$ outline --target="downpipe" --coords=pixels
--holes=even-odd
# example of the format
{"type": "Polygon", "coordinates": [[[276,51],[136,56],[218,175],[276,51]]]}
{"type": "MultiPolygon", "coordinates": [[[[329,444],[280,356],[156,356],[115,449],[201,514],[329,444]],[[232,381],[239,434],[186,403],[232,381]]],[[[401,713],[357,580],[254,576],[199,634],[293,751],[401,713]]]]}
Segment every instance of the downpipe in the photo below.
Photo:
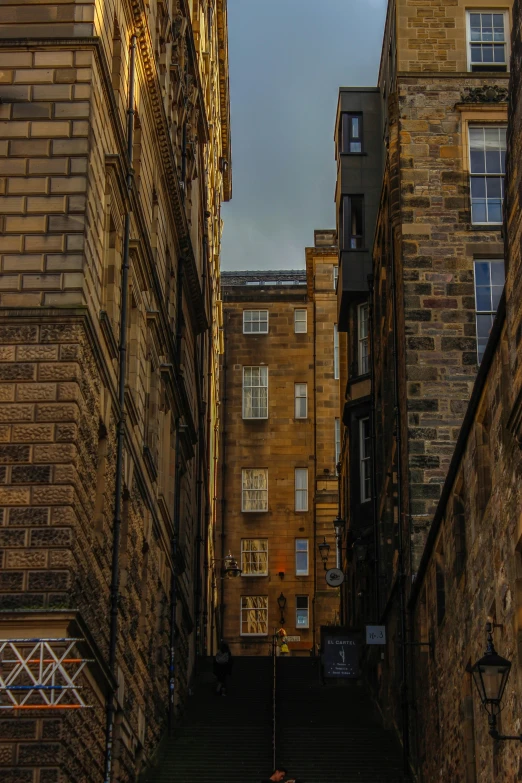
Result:
{"type": "MultiPolygon", "coordinates": [[[[125,386],[127,359],[128,286],[130,269],[129,256],[131,225],[130,200],[125,217],[123,252],[121,275],[121,295],[120,318],[118,395],[119,415],[117,427],[117,441],[115,491],[110,599],[109,669],[114,682],[116,678],[116,670],[119,600],[119,564],[121,533],[123,482],[123,462],[126,426],[125,407],[125,386]]],[[[130,41],[129,92],[127,115],[127,193],[129,197],[133,187],[133,171],[132,167],[134,128],[135,73],[137,38],[134,34],[130,41]]],[[[107,702],[106,719],[106,740],[104,782],[111,783],[114,735],[115,690],[111,685],[107,702]]]]}

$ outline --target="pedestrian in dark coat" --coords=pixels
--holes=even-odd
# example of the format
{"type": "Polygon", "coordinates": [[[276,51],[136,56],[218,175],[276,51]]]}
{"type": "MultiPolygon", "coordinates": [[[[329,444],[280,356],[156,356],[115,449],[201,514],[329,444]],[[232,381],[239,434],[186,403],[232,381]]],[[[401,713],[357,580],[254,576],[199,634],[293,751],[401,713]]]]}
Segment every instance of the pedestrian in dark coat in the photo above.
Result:
{"type": "Polygon", "coordinates": [[[217,679],[217,686],[216,690],[217,694],[226,695],[226,689],[227,677],[232,674],[233,658],[228,644],[222,641],[218,651],[214,659],[214,673],[217,679]]]}

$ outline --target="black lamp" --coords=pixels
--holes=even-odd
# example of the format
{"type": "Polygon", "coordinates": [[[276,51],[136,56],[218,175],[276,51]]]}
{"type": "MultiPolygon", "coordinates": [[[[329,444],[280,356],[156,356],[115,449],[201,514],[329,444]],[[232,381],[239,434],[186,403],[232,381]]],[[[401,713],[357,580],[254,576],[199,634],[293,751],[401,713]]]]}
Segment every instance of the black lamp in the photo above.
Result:
{"type": "Polygon", "coordinates": [[[323,537],[323,542],[320,543],[318,547],[320,552],[320,555],[324,566],[324,570],[327,571],[327,563],[329,555],[330,550],[330,546],[326,540],[326,537],[323,537]]]}
{"type": "Polygon", "coordinates": [[[487,646],[484,656],[472,666],[468,667],[468,671],[471,673],[479,694],[482,703],[488,714],[489,732],[494,740],[508,740],[513,739],[522,741],[522,735],[514,736],[505,736],[499,734],[496,727],[497,721],[497,716],[502,710],[501,704],[505,691],[511,668],[511,662],[498,654],[495,649],[492,634],[492,624],[486,624],[487,637],[487,646]]]}
{"type": "Polygon", "coordinates": [[[287,600],[283,593],[281,592],[280,596],[278,597],[277,601],[280,611],[280,616],[281,614],[280,620],[281,624],[285,624],[284,612],[286,605],[287,600]]]}
{"type": "Polygon", "coordinates": [[[224,559],[224,571],[227,576],[234,578],[240,575],[242,571],[239,567],[237,561],[230,552],[224,559]]]}
{"type": "Polygon", "coordinates": [[[334,524],[335,532],[337,537],[342,538],[345,530],[346,525],[346,521],[338,514],[334,520],[334,524]]]}

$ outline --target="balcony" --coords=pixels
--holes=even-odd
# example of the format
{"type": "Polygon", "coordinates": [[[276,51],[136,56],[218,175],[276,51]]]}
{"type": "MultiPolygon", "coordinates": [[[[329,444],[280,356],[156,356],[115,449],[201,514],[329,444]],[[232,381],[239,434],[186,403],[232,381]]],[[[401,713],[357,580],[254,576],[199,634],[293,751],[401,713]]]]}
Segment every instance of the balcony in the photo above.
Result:
{"type": "Polygon", "coordinates": [[[349,323],[349,305],[352,300],[361,298],[368,294],[368,277],[372,271],[372,262],[370,250],[355,250],[341,251],[339,255],[339,274],[337,290],[338,306],[338,331],[347,331],[349,323]]]}

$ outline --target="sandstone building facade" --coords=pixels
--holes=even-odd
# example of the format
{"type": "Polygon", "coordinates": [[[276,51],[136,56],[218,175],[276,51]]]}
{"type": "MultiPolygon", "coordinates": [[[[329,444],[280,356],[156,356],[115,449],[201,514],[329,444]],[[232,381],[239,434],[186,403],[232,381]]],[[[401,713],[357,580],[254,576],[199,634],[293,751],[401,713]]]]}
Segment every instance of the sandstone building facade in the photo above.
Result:
{"type": "MultiPolygon", "coordinates": [[[[1,779],[37,783],[137,780],[166,727],[182,709],[196,655],[211,647],[212,583],[209,564],[212,559],[218,403],[220,204],[231,197],[226,0],[57,3],[4,3],[0,12],[0,194],[1,515],[0,637],[28,650],[22,639],[76,639],[72,658],[89,661],[82,672],[83,698],[91,709],[2,710],[1,779]]],[[[56,641],[52,650],[61,655],[64,642],[56,641]]]]}
{"type": "Polygon", "coordinates": [[[333,522],[338,510],[338,484],[335,468],[339,446],[338,357],[335,323],[336,299],[334,284],[337,262],[335,231],[315,232],[315,247],[306,249],[306,271],[284,271],[223,273],[224,350],[221,387],[223,432],[221,480],[221,553],[215,573],[222,589],[222,633],[236,655],[268,655],[274,633],[283,625],[288,635],[299,638],[289,644],[293,655],[317,653],[320,642],[320,626],[339,621],[339,590],[327,586],[318,545],[325,537],[331,548],[330,565],[334,565],[335,549],[333,522]],[[237,560],[243,573],[236,579],[223,578],[222,563],[229,550],[237,560]]]}
{"type": "MultiPolygon", "coordinates": [[[[387,717],[402,733],[406,756],[410,750],[412,685],[410,681],[412,632],[407,604],[485,348],[504,282],[504,248],[501,230],[504,187],[511,20],[511,3],[417,2],[413,0],[389,0],[379,78],[383,148],[383,173],[373,248],[370,351],[372,370],[374,521],[379,530],[378,547],[370,582],[380,587],[380,619],[387,627],[388,641],[384,657],[372,657],[371,676],[387,717]]],[[[353,588],[360,594],[368,590],[366,570],[353,588]]],[[[357,622],[374,621],[374,611],[357,622]]]]}
{"type": "Polygon", "coordinates": [[[520,152],[522,143],[521,102],[522,9],[517,1],[513,7],[512,61],[508,134],[504,230],[506,242],[506,279],[505,292],[488,342],[442,490],[410,600],[412,641],[424,647],[414,647],[412,696],[417,716],[411,754],[422,782],[440,777],[470,783],[517,780],[521,775],[519,741],[495,741],[489,734],[488,718],[467,669],[483,656],[486,645],[486,622],[491,622],[496,651],[513,663],[496,729],[503,735],[519,735],[521,730],[520,702],[522,693],[521,576],[522,497],[520,491],[521,470],[520,347],[521,320],[520,273],[521,269],[520,152]]]}

